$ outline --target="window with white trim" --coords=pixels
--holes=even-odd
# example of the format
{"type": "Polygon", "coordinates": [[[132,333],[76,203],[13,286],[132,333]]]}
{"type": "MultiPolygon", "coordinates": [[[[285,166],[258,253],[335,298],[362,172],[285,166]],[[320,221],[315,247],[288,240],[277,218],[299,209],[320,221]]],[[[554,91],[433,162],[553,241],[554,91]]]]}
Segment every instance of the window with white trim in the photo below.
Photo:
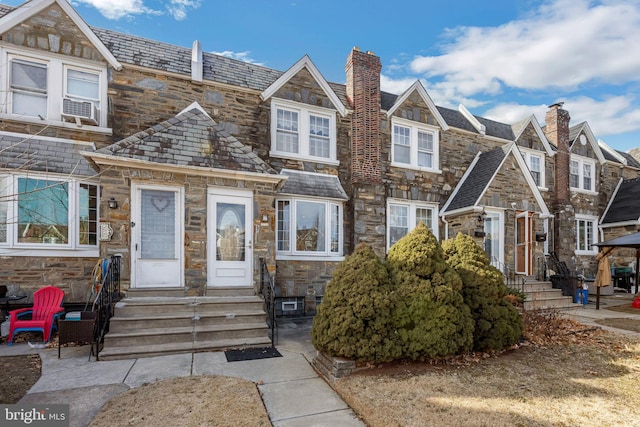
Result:
{"type": "Polygon", "coordinates": [[[47,118],[47,63],[38,62],[19,58],[13,58],[10,63],[10,67],[9,78],[11,113],[19,115],[47,118]]]}
{"type": "Polygon", "coordinates": [[[81,120],[84,125],[104,126],[106,122],[106,112],[103,107],[106,103],[106,90],[107,84],[106,67],[95,66],[78,62],[62,61],[57,57],[44,54],[36,58],[16,52],[0,49],[0,58],[6,59],[8,66],[6,76],[0,79],[0,93],[7,93],[0,107],[0,112],[13,119],[21,119],[25,121],[44,120],[51,122],[60,122],[71,121],[75,127],[77,120],[81,120]]]}
{"type": "Polygon", "coordinates": [[[396,166],[414,168],[424,170],[437,171],[439,168],[439,133],[436,127],[424,124],[401,119],[393,118],[392,123],[392,165],[396,166]]]}
{"type": "Polygon", "coordinates": [[[411,231],[421,222],[426,226],[438,237],[437,217],[438,213],[437,206],[433,204],[426,204],[397,200],[390,200],[387,205],[387,248],[389,248],[399,240],[411,231]]]}
{"type": "Polygon", "coordinates": [[[576,253],[586,253],[591,254],[597,252],[597,248],[593,247],[592,245],[597,242],[597,217],[590,216],[576,215],[576,253]]]}
{"type": "Polygon", "coordinates": [[[537,153],[526,150],[521,150],[522,154],[525,161],[537,186],[540,187],[546,187],[545,182],[545,156],[541,153],[537,153]]]}
{"type": "Polygon", "coordinates": [[[58,180],[48,176],[39,177],[32,174],[28,176],[6,176],[1,181],[2,191],[0,207],[0,247],[42,249],[98,249],[98,185],[65,179],[58,180]]]}
{"type": "Polygon", "coordinates": [[[335,111],[303,104],[280,100],[273,100],[271,106],[272,122],[271,131],[272,145],[270,154],[275,156],[307,159],[325,162],[336,162],[336,129],[335,111]]]}
{"type": "Polygon", "coordinates": [[[277,253],[295,255],[338,256],[342,255],[343,238],[342,213],[342,203],[312,199],[294,198],[278,199],[276,203],[277,225],[276,223],[277,253]]]}
{"type": "Polygon", "coordinates": [[[595,184],[594,180],[595,172],[595,162],[593,161],[581,158],[572,158],[570,161],[570,187],[574,190],[595,192],[595,184]]]}

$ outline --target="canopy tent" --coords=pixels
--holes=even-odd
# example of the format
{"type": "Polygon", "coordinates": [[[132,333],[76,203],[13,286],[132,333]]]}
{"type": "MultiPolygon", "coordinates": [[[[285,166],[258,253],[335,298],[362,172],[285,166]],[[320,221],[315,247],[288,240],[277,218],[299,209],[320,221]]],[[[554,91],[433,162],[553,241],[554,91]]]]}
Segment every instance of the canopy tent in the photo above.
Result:
{"type": "MultiPolygon", "coordinates": [[[[599,246],[601,251],[606,248],[624,247],[629,248],[636,248],[635,287],[636,295],[638,292],[639,265],[640,253],[640,232],[636,233],[627,235],[606,241],[594,244],[593,246],[599,246]]],[[[599,308],[599,296],[598,294],[597,308],[599,308]]]]}

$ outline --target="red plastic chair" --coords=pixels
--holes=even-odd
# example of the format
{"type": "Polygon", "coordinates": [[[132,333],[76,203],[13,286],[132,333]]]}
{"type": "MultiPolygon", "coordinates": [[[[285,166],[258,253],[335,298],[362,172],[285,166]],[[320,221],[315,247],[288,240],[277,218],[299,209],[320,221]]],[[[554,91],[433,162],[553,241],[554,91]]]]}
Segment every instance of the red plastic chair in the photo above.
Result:
{"type": "Polygon", "coordinates": [[[64,299],[64,292],[59,288],[52,286],[47,286],[35,292],[33,297],[34,303],[32,308],[24,308],[10,311],[10,331],[8,339],[8,346],[13,344],[14,333],[28,331],[42,331],[44,342],[48,342],[51,336],[55,323],[55,318],[65,312],[62,306],[64,299]],[[31,319],[21,319],[21,317],[25,317],[31,315],[31,319]]]}

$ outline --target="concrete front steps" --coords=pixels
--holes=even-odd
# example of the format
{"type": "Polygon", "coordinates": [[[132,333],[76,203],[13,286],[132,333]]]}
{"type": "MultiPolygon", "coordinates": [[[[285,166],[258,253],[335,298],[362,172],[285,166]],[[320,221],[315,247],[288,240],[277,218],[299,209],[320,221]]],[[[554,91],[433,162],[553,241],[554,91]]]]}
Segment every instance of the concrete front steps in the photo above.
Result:
{"type": "Polygon", "coordinates": [[[99,354],[100,358],[106,360],[147,357],[170,354],[223,350],[233,348],[260,347],[271,345],[262,298],[253,294],[253,289],[241,290],[229,288],[217,290],[207,297],[185,297],[183,289],[156,289],[128,292],[128,296],[116,304],[115,312],[110,322],[109,332],[105,335],[103,347],[99,354]]]}
{"type": "Polygon", "coordinates": [[[524,304],[525,310],[565,309],[574,307],[573,298],[569,296],[563,296],[561,289],[554,289],[550,281],[538,281],[532,278],[525,278],[525,282],[524,287],[518,284],[517,289],[523,289],[526,297],[524,304]]]}

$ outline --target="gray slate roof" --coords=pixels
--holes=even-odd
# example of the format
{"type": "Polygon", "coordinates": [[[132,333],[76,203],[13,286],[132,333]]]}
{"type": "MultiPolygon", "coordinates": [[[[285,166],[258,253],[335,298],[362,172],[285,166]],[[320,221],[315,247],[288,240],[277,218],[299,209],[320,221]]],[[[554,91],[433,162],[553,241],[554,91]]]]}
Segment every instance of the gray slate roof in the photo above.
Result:
{"type": "Polygon", "coordinates": [[[97,151],[99,153],[157,163],[181,166],[195,166],[255,173],[278,174],[273,169],[233,136],[197,107],[187,112],[182,113],[168,120],[97,151]]]}
{"type": "Polygon", "coordinates": [[[36,136],[27,139],[17,136],[0,135],[0,168],[14,169],[35,172],[44,172],[89,177],[96,174],[85,158],[78,153],[82,151],[94,151],[90,145],[74,143],[63,141],[40,139],[36,136]]]}
{"type": "Polygon", "coordinates": [[[480,153],[479,157],[473,168],[466,177],[465,180],[459,183],[457,192],[447,208],[447,212],[468,207],[474,206],[490,183],[492,178],[506,156],[507,152],[507,146],[502,146],[494,149],[485,153],[480,153]]]}
{"type": "Polygon", "coordinates": [[[635,179],[623,180],[617,191],[613,196],[613,200],[610,205],[602,221],[603,224],[610,224],[627,221],[637,221],[640,216],[640,177],[635,179]]]}
{"type": "Polygon", "coordinates": [[[280,174],[289,177],[279,191],[280,194],[300,195],[311,196],[340,200],[347,200],[349,199],[337,176],[283,169],[280,174]]]}

